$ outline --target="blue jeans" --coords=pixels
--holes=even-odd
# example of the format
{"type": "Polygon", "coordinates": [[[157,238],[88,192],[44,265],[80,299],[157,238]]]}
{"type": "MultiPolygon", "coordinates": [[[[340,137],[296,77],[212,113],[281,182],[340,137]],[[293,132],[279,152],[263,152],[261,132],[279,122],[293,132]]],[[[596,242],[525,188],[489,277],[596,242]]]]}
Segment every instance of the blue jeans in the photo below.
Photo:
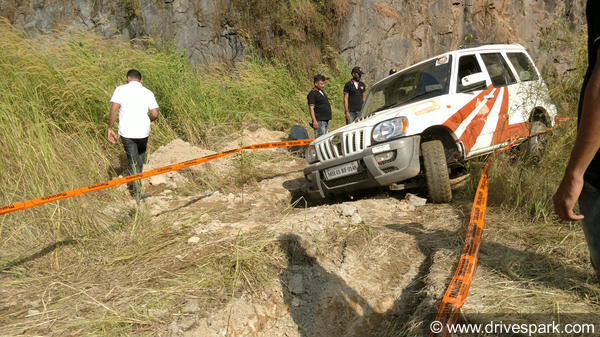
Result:
{"type": "MultiPolygon", "coordinates": [[[[141,173],[143,169],[143,165],[145,161],[146,150],[148,138],[135,139],[122,137],[120,137],[126,153],[128,162],[128,171],[130,175],[141,173]]],[[[141,179],[127,184],[132,193],[136,197],[141,197],[141,179]]]]}
{"type": "Polygon", "coordinates": [[[328,122],[330,121],[318,121],[318,127],[319,128],[315,129],[315,138],[317,138],[327,133],[328,131],[328,122]]]}
{"type": "Polygon", "coordinates": [[[600,281],[600,190],[587,182],[585,182],[579,200],[580,211],[584,215],[583,226],[584,231],[590,254],[590,260],[595,270],[599,283],[600,281]]]}
{"type": "Polygon", "coordinates": [[[359,117],[360,113],[360,111],[354,112],[351,111],[349,112],[350,116],[350,120],[347,121],[346,124],[350,124],[351,123],[356,119],[359,117]]]}

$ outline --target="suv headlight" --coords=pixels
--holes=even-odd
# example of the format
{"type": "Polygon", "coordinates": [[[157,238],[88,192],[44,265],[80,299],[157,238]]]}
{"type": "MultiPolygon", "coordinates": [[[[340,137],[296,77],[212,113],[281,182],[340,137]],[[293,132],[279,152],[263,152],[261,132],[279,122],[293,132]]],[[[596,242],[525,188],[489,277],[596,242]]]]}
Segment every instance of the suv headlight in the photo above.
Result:
{"type": "Polygon", "coordinates": [[[400,117],[384,121],[380,123],[375,126],[372,133],[372,137],[375,142],[381,142],[396,138],[403,136],[406,132],[408,124],[407,118],[403,116],[400,117]]]}
{"type": "Polygon", "coordinates": [[[305,158],[309,164],[311,164],[317,162],[318,160],[316,149],[314,145],[312,144],[306,149],[305,154],[305,158]]]}

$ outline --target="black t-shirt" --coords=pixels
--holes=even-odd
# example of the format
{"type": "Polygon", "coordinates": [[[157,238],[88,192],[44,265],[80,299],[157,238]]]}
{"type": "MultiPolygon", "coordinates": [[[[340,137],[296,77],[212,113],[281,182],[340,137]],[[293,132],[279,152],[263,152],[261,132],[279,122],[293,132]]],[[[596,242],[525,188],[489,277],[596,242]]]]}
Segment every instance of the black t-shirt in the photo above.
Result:
{"type": "Polygon", "coordinates": [[[324,92],[320,91],[315,88],[313,88],[307,96],[308,106],[314,105],[315,116],[318,121],[327,121],[331,120],[332,116],[330,104],[328,99],[324,92]]]}
{"type": "Polygon", "coordinates": [[[348,94],[348,105],[349,111],[353,112],[357,112],[361,111],[363,103],[363,94],[366,90],[366,86],[363,82],[359,81],[358,88],[355,85],[353,80],[351,80],[345,84],[343,92],[348,94]]]}
{"type": "MultiPolygon", "coordinates": [[[[580,122],[583,103],[583,96],[588,82],[591,76],[594,67],[596,63],[598,48],[600,45],[600,1],[596,0],[588,0],[587,3],[586,14],[588,26],[588,67],[581,92],[578,111],[578,124],[580,122]]],[[[585,172],[584,180],[595,186],[596,188],[600,188],[600,154],[598,151],[585,172]]]]}

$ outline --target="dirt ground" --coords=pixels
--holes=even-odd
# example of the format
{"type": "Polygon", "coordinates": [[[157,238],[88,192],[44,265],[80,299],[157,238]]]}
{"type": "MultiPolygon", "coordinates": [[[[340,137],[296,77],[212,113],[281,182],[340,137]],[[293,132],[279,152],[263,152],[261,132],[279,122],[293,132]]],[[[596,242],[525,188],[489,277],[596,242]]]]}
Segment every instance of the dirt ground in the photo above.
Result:
{"type": "MultiPolygon", "coordinates": [[[[28,335],[35,336],[123,335],[177,337],[282,337],[341,337],[426,336],[462,250],[471,201],[458,190],[454,203],[417,205],[412,194],[379,190],[314,203],[302,198],[304,160],[276,149],[250,151],[144,181],[145,190],[152,195],[137,205],[127,194],[125,186],[120,187],[125,203],[108,205],[100,213],[120,223],[111,223],[102,240],[66,245],[53,253],[28,261],[0,278],[0,336],[28,335]]],[[[512,213],[489,206],[477,271],[461,316],[462,321],[482,321],[481,314],[504,315],[591,313],[600,331],[598,296],[600,289],[594,282],[580,226],[525,223],[512,213]]],[[[231,143],[223,143],[208,151],[177,139],[150,154],[147,170],[195,158],[244,144],[278,141],[286,135],[261,129],[246,130],[231,143]]],[[[427,196],[420,191],[409,191],[422,198],[427,196]]]]}
{"type": "MultiPolygon", "coordinates": [[[[146,206],[157,220],[166,217],[183,221],[197,214],[202,214],[188,238],[190,245],[199,244],[205,237],[228,236],[267,230],[285,254],[285,269],[277,278],[269,280],[263,289],[234,294],[220,306],[211,308],[201,307],[193,296],[186,300],[179,315],[173,317],[160,336],[300,336],[390,336],[427,335],[428,324],[452,275],[462,248],[465,226],[470,211],[455,204],[413,206],[404,193],[377,191],[351,199],[345,197],[318,205],[305,204],[303,199],[297,200],[303,184],[302,169],[306,163],[300,158],[289,157],[284,161],[261,163],[258,167],[273,174],[237,193],[208,192],[183,198],[168,189],[146,201],[146,206]]],[[[573,283],[585,287],[591,276],[588,270],[569,267],[553,257],[537,253],[535,248],[521,245],[525,238],[511,237],[510,222],[498,215],[490,214],[484,238],[479,267],[463,313],[548,313],[557,311],[587,313],[599,311],[595,305],[583,299],[581,293],[573,290],[573,283]]],[[[210,154],[179,141],[167,145],[168,161],[160,150],[151,155],[149,168],[170,162],[191,159],[186,156],[177,157],[178,153],[196,156],[210,154]]],[[[261,129],[243,136],[254,143],[272,141],[274,135],[259,136],[261,129]]],[[[230,158],[215,164],[223,174],[232,174],[230,158]]],[[[184,183],[183,179],[169,177],[172,187],[184,183]]],[[[235,141],[222,148],[233,148],[235,141]]]]}

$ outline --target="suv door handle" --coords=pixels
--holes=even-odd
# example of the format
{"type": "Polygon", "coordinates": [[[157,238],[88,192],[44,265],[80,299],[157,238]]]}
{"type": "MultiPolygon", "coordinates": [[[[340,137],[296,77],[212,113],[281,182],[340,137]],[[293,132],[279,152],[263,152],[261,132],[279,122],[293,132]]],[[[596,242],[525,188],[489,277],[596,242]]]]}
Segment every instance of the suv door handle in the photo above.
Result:
{"type": "Polygon", "coordinates": [[[489,100],[494,98],[495,96],[493,94],[489,94],[483,97],[488,100],[489,100]]]}

